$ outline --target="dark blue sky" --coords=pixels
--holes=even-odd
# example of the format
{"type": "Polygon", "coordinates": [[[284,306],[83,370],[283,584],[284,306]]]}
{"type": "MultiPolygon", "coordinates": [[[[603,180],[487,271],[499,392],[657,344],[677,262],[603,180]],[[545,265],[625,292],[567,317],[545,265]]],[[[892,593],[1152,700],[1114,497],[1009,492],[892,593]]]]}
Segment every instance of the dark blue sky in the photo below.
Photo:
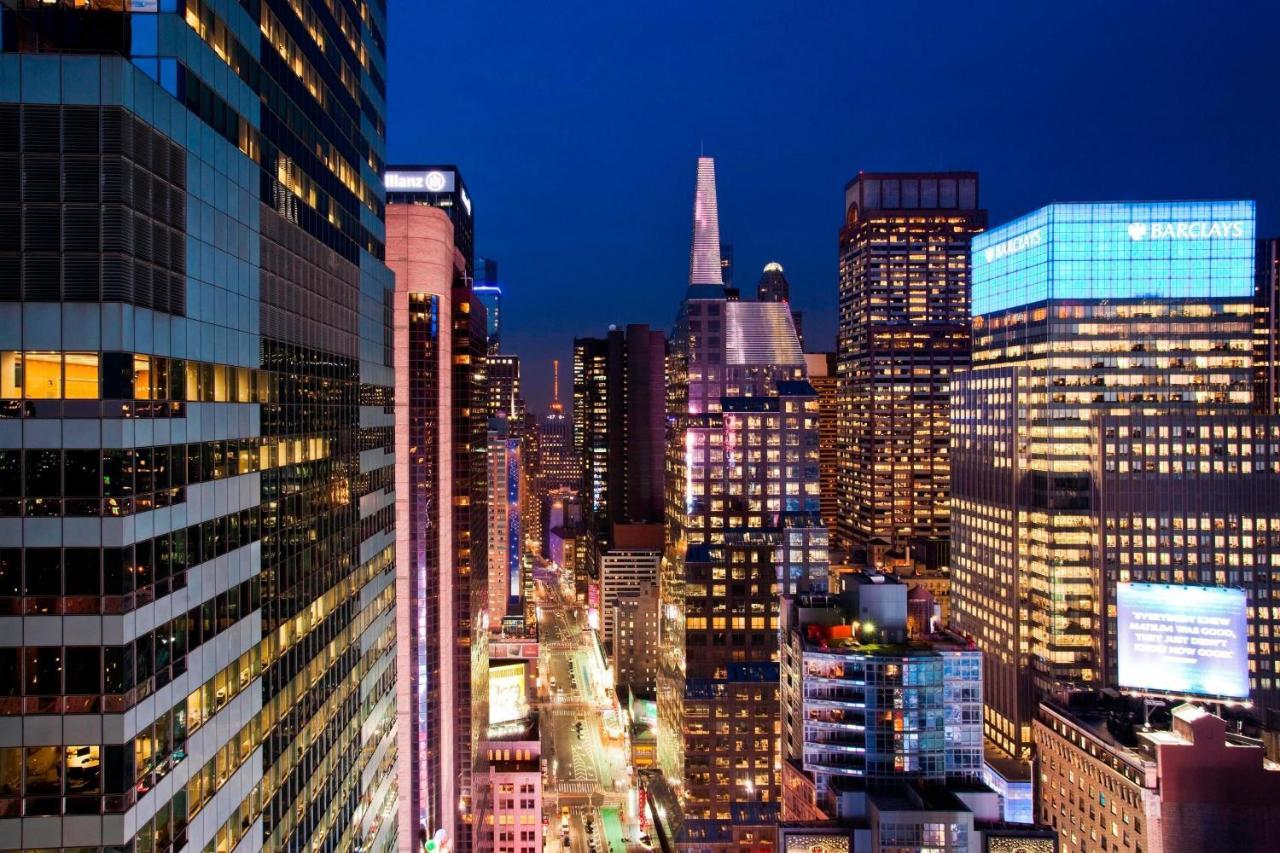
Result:
{"type": "Polygon", "coordinates": [[[765,261],[782,262],[804,315],[809,349],[834,346],[838,230],[845,183],[860,170],[975,169],[993,225],[1052,200],[1243,197],[1258,199],[1261,235],[1280,234],[1280,6],[1269,0],[1248,2],[1073,0],[1069,2],[763,2],[748,0],[518,2],[389,0],[389,161],[459,163],[475,201],[478,254],[498,259],[506,288],[504,349],[521,354],[528,398],[540,410],[550,398],[550,359],[562,358],[562,394],[568,394],[572,337],[603,333],[609,323],[646,322],[668,330],[687,280],[692,192],[699,144],[717,158],[722,237],[734,245],[738,284],[751,293],[765,261]]]}

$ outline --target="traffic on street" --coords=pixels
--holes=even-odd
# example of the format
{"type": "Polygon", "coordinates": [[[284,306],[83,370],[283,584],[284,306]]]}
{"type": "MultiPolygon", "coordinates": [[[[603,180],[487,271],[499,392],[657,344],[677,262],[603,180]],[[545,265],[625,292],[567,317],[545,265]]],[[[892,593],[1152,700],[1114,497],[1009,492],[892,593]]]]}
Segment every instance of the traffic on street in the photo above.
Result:
{"type": "Polygon", "coordinates": [[[629,758],[629,746],[615,692],[596,632],[588,627],[586,607],[574,599],[571,582],[545,581],[537,583],[540,648],[537,684],[543,755],[546,759],[547,777],[544,782],[547,853],[642,853],[652,848],[639,827],[637,781],[629,758]]]}

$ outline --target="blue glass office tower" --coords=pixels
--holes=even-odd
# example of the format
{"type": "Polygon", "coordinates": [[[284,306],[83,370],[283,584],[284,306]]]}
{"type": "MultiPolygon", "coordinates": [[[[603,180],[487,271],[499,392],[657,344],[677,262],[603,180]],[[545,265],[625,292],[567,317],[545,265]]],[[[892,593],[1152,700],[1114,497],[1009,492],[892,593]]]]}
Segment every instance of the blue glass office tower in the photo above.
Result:
{"type": "MultiPolygon", "coordinates": [[[[1188,419],[1247,413],[1251,407],[1255,215],[1252,201],[1055,204],[974,237],[972,244],[973,366],[952,383],[952,592],[954,617],[986,654],[986,734],[1010,754],[1027,756],[1037,698],[1060,684],[1104,685],[1105,624],[1113,615],[1100,591],[1112,581],[1099,555],[1121,547],[1100,532],[1094,471],[1103,442],[1099,424],[1106,418],[1161,420],[1166,439],[1172,416],[1188,419]]],[[[1171,538],[1148,528],[1141,552],[1157,564],[1170,558],[1171,538]]],[[[1167,517],[1182,495],[1168,494],[1163,512],[1167,517]]],[[[1189,458],[1193,444],[1179,451],[1189,458]]]]}
{"type": "Polygon", "coordinates": [[[0,1],[0,623],[0,838],[17,847],[133,851],[265,849],[384,849],[394,844],[394,717],[391,275],[383,263],[384,13],[383,0],[132,0],[0,1]]]}

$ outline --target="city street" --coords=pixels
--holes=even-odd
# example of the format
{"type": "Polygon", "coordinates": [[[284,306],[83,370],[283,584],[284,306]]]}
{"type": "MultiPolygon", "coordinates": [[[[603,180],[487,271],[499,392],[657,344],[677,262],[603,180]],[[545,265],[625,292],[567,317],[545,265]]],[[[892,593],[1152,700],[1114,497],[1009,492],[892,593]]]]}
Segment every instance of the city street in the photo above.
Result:
{"type": "Polygon", "coordinates": [[[539,676],[540,727],[548,772],[544,790],[544,807],[549,822],[546,851],[582,853],[641,853],[648,848],[639,843],[635,812],[637,801],[634,778],[610,680],[593,631],[586,628],[586,609],[556,583],[538,583],[541,640],[539,676]],[[563,808],[569,811],[566,832],[563,808]]]}

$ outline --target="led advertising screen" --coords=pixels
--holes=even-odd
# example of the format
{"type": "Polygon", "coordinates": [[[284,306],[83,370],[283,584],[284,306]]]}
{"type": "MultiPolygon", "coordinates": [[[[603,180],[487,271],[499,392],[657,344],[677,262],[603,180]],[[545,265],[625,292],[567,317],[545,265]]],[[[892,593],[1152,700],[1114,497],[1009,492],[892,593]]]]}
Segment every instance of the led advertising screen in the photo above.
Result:
{"type": "Polygon", "coordinates": [[[525,683],[526,675],[526,668],[524,663],[516,663],[490,667],[489,678],[490,725],[496,726],[506,722],[523,719],[529,712],[525,683]]]}
{"type": "Polygon", "coordinates": [[[1249,692],[1245,591],[1238,589],[1121,582],[1117,587],[1118,681],[1121,688],[1247,700],[1249,692]]]}

